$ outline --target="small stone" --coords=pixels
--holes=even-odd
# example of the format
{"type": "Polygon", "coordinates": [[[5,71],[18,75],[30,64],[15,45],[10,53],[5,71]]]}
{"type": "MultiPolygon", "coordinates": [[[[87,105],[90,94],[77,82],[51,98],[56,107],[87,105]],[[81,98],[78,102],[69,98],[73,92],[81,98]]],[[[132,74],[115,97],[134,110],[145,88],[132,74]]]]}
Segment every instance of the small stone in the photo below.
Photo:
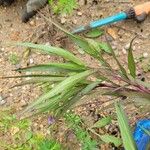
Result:
{"type": "Polygon", "coordinates": [[[1,48],[1,51],[4,51],[5,49],[6,48],[1,48]]]}
{"type": "Polygon", "coordinates": [[[3,105],[7,102],[5,100],[1,100],[0,103],[0,105],[3,105]]]}
{"type": "Polygon", "coordinates": [[[45,45],[50,46],[51,46],[50,42],[46,42],[45,45]]]}
{"type": "Polygon", "coordinates": [[[39,17],[36,17],[36,20],[39,20],[39,17]]]}
{"type": "Polygon", "coordinates": [[[33,126],[36,127],[38,126],[38,123],[34,123],[33,126]]]}
{"type": "Polygon", "coordinates": [[[29,60],[30,64],[33,64],[34,62],[33,58],[30,58],[29,60]]]}
{"type": "Polygon", "coordinates": [[[41,123],[39,127],[41,128],[41,131],[44,127],[41,123]]]}
{"type": "Polygon", "coordinates": [[[72,22],[74,23],[72,24],[77,24],[77,20],[75,19],[74,18],[72,22]]]}
{"type": "Polygon", "coordinates": [[[79,16],[82,16],[82,12],[77,12],[78,17],[79,16]]]}
{"type": "Polygon", "coordinates": [[[123,48],[122,51],[123,54],[127,54],[127,50],[123,48]]]}
{"type": "Polygon", "coordinates": [[[126,44],[124,48],[127,50],[129,49],[130,45],[130,43],[129,43],[127,44],[126,44]]]}
{"type": "Polygon", "coordinates": [[[132,45],[132,50],[135,50],[136,48],[135,44],[133,47],[132,45]]]}
{"type": "Polygon", "coordinates": [[[49,55],[47,55],[47,58],[50,59],[52,57],[49,55]]]}
{"type": "Polygon", "coordinates": [[[144,52],[143,55],[144,58],[147,58],[148,57],[148,53],[146,52],[144,52]]]}
{"type": "Polygon", "coordinates": [[[14,128],[13,126],[10,130],[11,135],[14,135],[19,132],[19,128],[14,126],[14,128]]]}
{"type": "Polygon", "coordinates": [[[31,20],[33,21],[31,21],[28,23],[32,26],[35,26],[35,21],[31,20]]]}
{"type": "Polygon", "coordinates": [[[4,105],[6,103],[6,99],[5,101],[4,99],[0,94],[0,105],[4,105]]]}
{"type": "Polygon", "coordinates": [[[27,106],[27,105],[26,101],[22,100],[20,102],[21,107],[27,106]]]}
{"type": "Polygon", "coordinates": [[[61,24],[64,24],[66,22],[66,18],[62,17],[64,18],[61,18],[61,24]]]}
{"type": "Polygon", "coordinates": [[[116,45],[112,45],[112,49],[114,50],[117,49],[116,45]]]}

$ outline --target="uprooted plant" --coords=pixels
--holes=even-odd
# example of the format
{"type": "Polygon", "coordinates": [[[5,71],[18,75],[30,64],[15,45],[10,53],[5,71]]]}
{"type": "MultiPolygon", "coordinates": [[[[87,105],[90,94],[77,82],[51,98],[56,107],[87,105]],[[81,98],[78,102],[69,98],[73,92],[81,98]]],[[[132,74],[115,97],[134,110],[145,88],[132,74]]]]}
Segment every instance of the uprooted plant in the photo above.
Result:
{"type": "MultiPolygon", "coordinates": [[[[65,63],[54,63],[40,64],[33,66],[22,68],[14,70],[18,72],[25,73],[29,72],[32,74],[28,75],[1,77],[4,78],[26,78],[21,83],[14,86],[22,86],[27,84],[31,84],[44,85],[50,87],[46,91],[33,102],[26,107],[23,111],[18,114],[18,116],[23,118],[28,117],[45,112],[50,112],[58,116],[64,114],[68,110],[74,107],[76,103],[80,100],[86,95],[96,93],[103,95],[110,95],[116,97],[114,101],[118,101],[118,98],[127,98],[131,101],[145,105],[144,109],[145,108],[150,106],[150,84],[142,81],[138,79],[136,67],[132,51],[132,45],[134,38],[131,42],[128,51],[128,59],[127,69],[121,64],[106,37],[106,43],[100,42],[96,42],[95,40],[87,38],[83,38],[79,36],[71,34],[60,27],[54,23],[53,24],[66,33],[68,37],[74,41],[84,52],[94,58],[94,60],[100,64],[96,67],[92,67],[88,65],[80,59],[70,52],[64,49],[56,47],[44,45],[29,43],[18,43],[15,45],[20,46],[27,47],[31,49],[36,52],[39,52],[43,54],[56,55],[65,59],[65,63]],[[104,57],[103,52],[116,62],[118,69],[113,69],[113,66],[104,57]]],[[[116,102],[116,107],[119,125],[123,139],[124,146],[128,149],[137,149],[134,142],[125,116],[121,108],[120,104],[116,102]]],[[[112,142],[118,147],[121,143],[120,139],[107,135],[102,136],[97,134],[91,127],[89,131],[95,134],[103,141],[108,143],[114,141],[112,142]]],[[[104,126],[111,119],[105,118],[95,123],[99,125],[98,127],[104,126]]],[[[95,143],[91,142],[91,146],[95,146],[95,143]]],[[[82,138],[85,140],[90,138],[82,138]]],[[[83,130],[81,133],[85,133],[83,130]]]]}
{"type": "Polygon", "coordinates": [[[51,55],[51,54],[61,56],[67,61],[63,63],[53,63],[41,64],[24,68],[16,69],[16,71],[21,72],[31,72],[31,75],[26,75],[7,77],[1,77],[4,78],[30,78],[15,86],[21,86],[27,84],[48,83],[52,85],[50,90],[39,97],[24,110],[19,114],[22,116],[27,117],[44,112],[50,111],[58,115],[63,113],[70,108],[85,95],[92,91],[94,92],[97,89],[102,89],[98,92],[103,95],[112,95],[118,97],[127,97],[134,100],[136,102],[140,102],[143,104],[150,105],[150,84],[139,80],[136,76],[136,67],[133,56],[132,51],[132,45],[134,38],[131,42],[128,51],[128,67],[129,73],[122,65],[119,61],[109,43],[101,43],[97,42],[92,39],[84,38],[70,33],[66,31],[54,23],[57,27],[66,33],[84,52],[88,54],[101,64],[101,66],[96,68],[89,66],[84,62],[70,52],[64,49],[56,47],[44,45],[29,43],[18,43],[15,45],[19,46],[28,47],[34,49],[34,51],[46,54],[51,55]],[[101,50],[106,48],[105,47],[109,48],[109,55],[114,59],[118,66],[119,71],[115,70],[105,59],[101,53],[105,53],[101,50]]]}

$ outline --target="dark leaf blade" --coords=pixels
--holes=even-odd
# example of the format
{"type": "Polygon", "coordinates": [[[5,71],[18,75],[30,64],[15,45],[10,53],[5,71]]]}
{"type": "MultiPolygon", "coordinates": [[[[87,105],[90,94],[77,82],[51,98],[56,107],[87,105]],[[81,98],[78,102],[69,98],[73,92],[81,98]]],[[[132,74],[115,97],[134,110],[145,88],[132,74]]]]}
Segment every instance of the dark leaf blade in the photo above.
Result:
{"type": "Polygon", "coordinates": [[[134,79],[136,76],[136,67],[133,55],[132,50],[132,44],[135,38],[131,41],[130,46],[128,50],[128,68],[130,72],[130,74],[134,79]]]}
{"type": "Polygon", "coordinates": [[[27,75],[13,76],[7,76],[1,77],[2,79],[9,78],[35,78],[36,76],[36,78],[40,77],[44,77],[42,78],[47,77],[63,77],[66,75],[60,75],[46,74],[30,74],[32,75],[27,75]]]}
{"type": "Polygon", "coordinates": [[[127,79],[128,79],[127,73],[123,66],[122,66],[116,56],[114,51],[109,42],[107,37],[105,35],[107,43],[107,44],[111,53],[113,57],[120,69],[123,77],[127,79]]]}
{"type": "Polygon", "coordinates": [[[130,129],[127,119],[127,118],[119,102],[116,102],[115,105],[117,115],[119,127],[121,132],[121,138],[122,136],[124,146],[126,150],[135,150],[137,149],[136,146],[135,142],[133,138],[133,136],[130,129]]]}

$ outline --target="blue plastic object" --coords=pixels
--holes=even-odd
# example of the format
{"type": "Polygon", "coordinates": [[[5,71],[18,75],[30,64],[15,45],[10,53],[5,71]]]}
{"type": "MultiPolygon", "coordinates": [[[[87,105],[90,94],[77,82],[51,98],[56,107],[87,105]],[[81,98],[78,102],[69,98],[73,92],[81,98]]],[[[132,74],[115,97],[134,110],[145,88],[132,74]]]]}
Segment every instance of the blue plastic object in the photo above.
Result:
{"type": "Polygon", "coordinates": [[[72,33],[79,33],[85,31],[85,30],[99,27],[113,23],[121,21],[127,19],[128,16],[127,15],[125,12],[122,12],[118,13],[112,16],[106,18],[91,22],[89,25],[85,26],[81,26],[73,31],[72,33]]]}
{"type": "Polygon", "coordinates": [[[146,134],[142,128],[143,128],[149,131],[150,133],[150,120],[148,119],[144,119],[146,120],[142,120],[138,121],[133,135],[134,137],[134,139],[136,143],[138,150],[146,150],[146,149],[148,145],[149,143],[150,145],[150,135],[146,134]]]}

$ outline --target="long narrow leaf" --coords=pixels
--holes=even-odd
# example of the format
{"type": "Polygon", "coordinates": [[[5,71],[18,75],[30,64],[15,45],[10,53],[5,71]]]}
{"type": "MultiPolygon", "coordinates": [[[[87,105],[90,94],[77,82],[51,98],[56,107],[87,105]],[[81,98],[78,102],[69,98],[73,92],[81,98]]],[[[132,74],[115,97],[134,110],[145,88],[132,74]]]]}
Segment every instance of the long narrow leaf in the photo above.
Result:
{"type": "Polygon", "coordinates": [[[124,78],[128,79],[127,72],[126,71],[120,63],[116,56],[114,51],[111,46],[106,36],[105,35],[107,43],[107,44],[112,55],[120,69],[123,77],[126,77],[124,78]]]}
{"type": "Polygon", "coordinates": [[[103,118],[97,121],[91,128],[100,128],[105,126],[111,123],[111,117],[109,116],[104,118],[103,118]]]}
{"type": "Polygon", "coordinates": [[[15,45],[22,46],[32,48],[36,50],[37,51],[42,52],[40,53],[50,54],[54,54],[65,58],[66,59],[67,59],[79,65],[84,66],[84,63],[79,59],[71,53],[68,51],[61,48],[50,46],[38,44],[28,43],[18,43],[15,45]]]}
{"type": "Polygon", "coordinates": [[[86,69],[86,68],[73,63],[50,63],[46,64],[43,64],[32,66],[29,67],[16,69],[16,71],[27,72],[31,71],[30,72],[38,71],[42,72],[40,71],[46,71],[57,72],[61,72],[61,71],[63,72],[68,70],[75,71],[82,71],[86,69]]]}
{"type": "Polygon", "coordinates": [[[47,82],[51,83],[61,81],[67,79],[64,77],[43,77],[39,78],[40,77],[36,78],[32,78],[21,82],[22,83],[17,84],[11,88],[21,86],[28,84],[32,84],[43,83],[47,82]]]}
{"type": "Polygon", "coordinates": [[[69,109],[73,107],[76,103],[78,101],[85,95],[91,91],[93,89],[99,84],[103,81],[96,81],[88,85],[84,88],[78,93],[64,105],[62,106],[60,112],[61,110],[61,114],[62,114],[68,110],[69,109]]]}
{"type": "Polygon", "coordinates": [[[121,103],[116,102],[115,105],[117,115],[119,127],[121,132],[121,138],[122,136],[124,146],[126,150],[134,150],[138,149],[136,147],[135,140],[134,142],[133,136],[130,129],[127,119],[127,118],[120,104],[121,103]]]}
{"type": "Polygon", "coordinates": [[[132,44],[135,38],[131,40],[133,41],[130,42],[130,46],[128,50],[128,68],[130,72],[130,74],[134,79],[136,76],[136,68],[134,59],[132,51],[132,44]]]}
{"type": "Polygon", "coordinates": [[[66,75],[60,75],[46,74],[30,74],[32,75],[27,75],[13,76],[7,76],[1,77],[2,79],[9,78],[33,78],[38,77],[36,78],[40,77],[44,77],[42,78],[47,77],[63,77],[66,75]]]}
{"type": "MultiPolygon", "coordinates": [[[[118,147],[122,144],[122,140],[121,139],[111,135],[105,134],[106,135],[102,135],[100,136],[101,140],[105,142],[106,143],[112,143],[117,147],[118,147]]],[[[130,148],[130,150],[131,150],[131,149],[130,148]]]]}
{"type": "Polygon", "coordinates": [[[69,77],[60,83],[54,88],[50,91],[48,93],[44,94],[34,101],[31,105],[26,108],[24,112],[32,111],[33,108],[34,110],[34,107],[42,102],[55,96],[62,93],[63,91],[68,89],[68,90],[74,86],[82,80],[93,73],[94,73],[94,71],[88,70],[86,71],[85,71],[81,73],[79,73],[75,75],[69,77]]]}

